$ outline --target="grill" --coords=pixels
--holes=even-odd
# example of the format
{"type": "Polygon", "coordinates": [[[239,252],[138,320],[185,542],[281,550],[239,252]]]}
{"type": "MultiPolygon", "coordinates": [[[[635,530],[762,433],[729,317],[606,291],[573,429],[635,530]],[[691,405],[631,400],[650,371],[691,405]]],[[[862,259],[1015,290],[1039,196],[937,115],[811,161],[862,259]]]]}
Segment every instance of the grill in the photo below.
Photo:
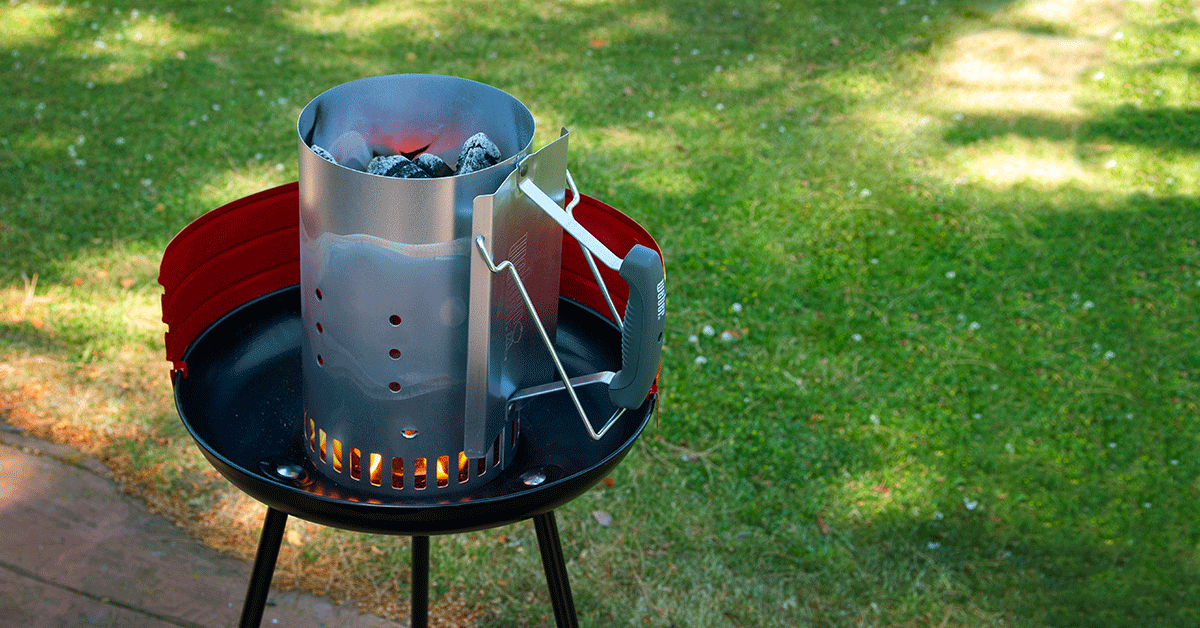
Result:
{"type": "Polygon", "coordinates": [[[558,626],[575,626],[574,609],[553,510],[590,488],[619,463],[653,414],[666,299],[660,253],[650,234],[620,212],[578,192],[566,168],[568,133],[534,152],[532,115],[522,103],[495,88],[450,76],[398,75],[354,81],[322,93],[303,110],[297,123],[301,181],[256,194],[211,211],[184,229],[165,250],[161,271],[167,349],[179,415],[209,462],[233,484],[269,507],[240,625],[259,626],[287,515],[350,530],[413,536],[412,626],[426,626],[429,536],[476,530],[533,518],[558,626]],[[406,179],[373,175],[359,169],[370,155],[430,153],[453,164],[453,149],[477,131],[495,139],[502,158],[479,170],[436,178],[406,179]]]}

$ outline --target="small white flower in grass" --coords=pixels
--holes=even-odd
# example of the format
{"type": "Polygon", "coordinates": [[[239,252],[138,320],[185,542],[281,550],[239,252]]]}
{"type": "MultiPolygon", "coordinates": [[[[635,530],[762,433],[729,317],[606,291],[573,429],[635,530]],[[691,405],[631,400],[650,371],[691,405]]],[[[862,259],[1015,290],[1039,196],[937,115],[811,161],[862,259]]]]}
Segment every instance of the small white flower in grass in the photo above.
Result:
{"type": "Polygon", "coordinates": [[[1105,163],[1105,168],[1107,169],[1111,169],[1116,168],[1117,164],[1116,160],[1110,160],[1105,163]]]}
{"type": "Polygon", "coordinates": [[[221,107],[220,103],[219,105],[214,103],[211,107],[212,111],[216,112],[220,111],[221,107]]]}
{"type": "Polygon", "coordinates": [[[722,72],[723,68],[721,65],[717,65],[716,67],[715,65],[715,72],[720,73],[718,72],[722,72]]]}
{"type": "Polygon", "coordinates": [[[972,322],[968,325],[968,329],[971,331],[976,331],[980,329],[981,325],[977,322],[972,322]]]}
{"type": "Polygon", "coordinates": [[[851,339],[855,342],[861,342],[863,338],[861,334],[856,333],[851,335],[851,339]]]}
{"type": "Polygon", "coordinates": [[[1006,443],[1005,448],[1006,452],[1010,454],[1014,454],[1015,452],[1015,448],[1013,444],[1011,443],[1006,443]]]}
{"type": "Polygon", "coordinates": [[[751,53],[747,55],[747,61],[754,61],[755,57],[755,55],[751,53]]]}
{"type": "Polygon", "coordinates": [[[722,368],[723,371],[731,371],[733,367],[729,364],[725,364],[722,368]]]}
{"type": "Polygon", "coordinates": [[[1148,509],[1151,508],[1152,504],[1153,503],[1147,502],[1146,502],[1142,504],[1144,508],[1148,509]]]}
{"type": "Polygon", "coordinates": [[[721,340],[725,342],[729,342],[734,340],[734,335],[729,331],[723,331],[720,336],[721,340]]]}
{"type": "Polygon", "coordinates": [[[259,160],[263,159],[263,155],[261,152],[254,154],[254,158],[255,160],[259,160]]]}
{"type": "Polygon", "coordinates": [[[786,132],[786,127],[782,126],[778,127],[778,132],[781,133],[781,134],[786,132]]]}
{"type": "Polygon", "coordinates": [[[85,166],[86,165],[86,161],[82,159],[79,159],[75,160],[75,165],[81,167],[85,166]]]}
{"type": "Polygon", "coordinates": [[[1092,78],[1097,81],[1102,80],[1106,77],[1105,76],[1104,72],[1100,71],[1094,74],[1092,78]]]}
{"type": "Polygon", "coordinates": [[[948,271],[945,273],[945,277],[949,279],[953,279],[957,276],[955,271],[948,271]]]}
{"type": "Polygon", "coordinates": [[[736,302],[731,305],[731,309],[734,314],[739,314],[743,311],[743,307],[741,303],[736,302]]]}
{"type": "Polygon", "coordinates": [[[923,15],[921,20],[924,24],[929,22],[931,18],[927,15],[923,15]]]}
{"type": "Polygon", "coordinates": [[[979,413],[975,413],[971,416],[975,419],[981,419],[982,417],[983,416],[979,413]]]}
{"type": "Polygon", "coordinates": [[[94,48],[101,50],[106,49],[107,45],[104,41],[100,40],[98,40],[93,43],[94,48]]]}
{"type": "Polygon", "coordinates": [[[68,153],[71,158],[73,158],[77,157],[77,153],[76,149],[74,145],[68,145],[67,150],[68,153]]]}
{"type": "Polygon", "coordinates": [[[655,117],[655,113],[652,111],[647,111],[646,116],[646,117],[650,118],[654,118],[655,117]]]}
{"type": "Polygon", "coordinates": [[[956,121],[962,121],[964,118],[964,114],[960,113],[956,113],[952,115],[952,119],[956,121]]]}
{"type": "Polygon", "coordinates": [[[879,259],[877,258],[873,258],[869,260],[869,263],[873,265],[877,265],[879,263],[879,259]]]}
{"type": "Polygon", "coordinates": [[[1108,446],[1110,449],[1115,449],[1117,445],[1115,442],[1110,442],[1109,441],[1108,446]]]}
{"type": "Polygon", "coordinates": [[[715,335],[715,329],[710,325],[705,325],[701,330],[704,335],[710,337],[715,335]]]}
{"type": "Polygon", "coordinates": [[[147,187],[151,186],[153,182],[150,178],[144,178],[141,180],[141,184],[146,187],[147,187]]]}
{"type": "Polygon", "coordinates": [[[927,545],[927,549],[930,550],[935,550],[940,548],[941,544],[938,542],[929,542],[927,545]]]}
{"type": "Polygon", "coordinates": [[[977,500],[971,500],[968,498],[964,498],[964,506],[969,510],[974,510],[978,507],[979,503],[977,500]]]}
{"type": "Polygon", "coordinates": [[[1111,360],[1116,357],[1114,352],[1110,350],[1111,351],[1107,351],[1104,355],[1104,359],[1107,360],[1111,360]]]}
{"type": "Polygon", "coordinates": [[[724,109],[724,107],[723,103],[719,103],[716,105],[716,109],[719,111],[724,109]]]}
{"type": "Polygon", "coordinates": [[[90,81],[88,81],[84,86],[88,89],[93,89],[95,86],[94,82],[90,81]]]}
{"type": "Polygon", "coordinates": [[[871,196],[871,191],[868,189],[863,189],[859,194],[861,198],[866,198],[870,196],[871,196]]]}
{"type": "Polygon", "coordinates": [[[126,143],[126,139],[123,137],[117,137],[115,140],[115,144],[118,145],[123,145],[126,143]]]}
{"type": "Polygon", "coordinates": [[[870,422],[874,425],[876,426],[880,425],[880,420],[877,414],[871,414],[869,417],[870,422]]]}
{"type": "Polygon", "coordinates": [[[1175,459],[1173,459],[1168,462],[1173,466],[1178,466],[1179,462],[1179,460],[1175,459]]]}
{"type": "Polygon", "coordinates": [[[943,513],[939,511],[935,511],[931,517],[935,520],[942,520],[944,517],[943,513]]]}
{"type": "Polygon", "coordinates": [[[698,343],[699,339],[697,335],[693,334],[688,336],[688,342],[693,343],[698,343]]]}
{"type": "Polygon", "coordinates": [[[1112,35],[1112,39],[1115,41],[1119,41],[1119,40],[1123,39],[1124,36],[1122,32],[1118,31],[1112,35]]]}
{"type": "Polygon", "coordinates": [[[698,365],[702,365],[707,363],[708,359],[704,356],[698,356],[694,359],[694,363],[698,365]]]}
{"type": "Polygon", "coordinates": [[[149,153],[145,153],[144,159],[148,162],[153,160],[153,155],[149,153]]]}

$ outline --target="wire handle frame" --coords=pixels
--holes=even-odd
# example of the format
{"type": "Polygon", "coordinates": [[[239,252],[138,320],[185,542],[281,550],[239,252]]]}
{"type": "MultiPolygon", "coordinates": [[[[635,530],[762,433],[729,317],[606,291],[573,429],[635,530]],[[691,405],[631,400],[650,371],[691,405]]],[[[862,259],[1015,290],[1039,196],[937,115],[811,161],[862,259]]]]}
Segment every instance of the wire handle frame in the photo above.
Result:
{"type": "MultiPolygon", "coordinates": [[[[573,383],[559,359],[547,332],[542,324],[534,305],[515,266],[508,260],[495,265],[484,238],[481,234],[475,238],[475,246],[491,273],[498,274],[507,269],[531,317],[541,339],[548,351],[557,372],[567,393],[579,415],[589,436],[594,440],[600,440],[624,413],[626,408],[619,407],[598,432],[594,429],[574,390],[573,383]]],[[[558,389],[559,384],[553,384],[536,391],[531,389],[523,394],[519,390],[517,396],[526,397],[552,392],[558,389]]],[[[610,382],[612,374],[608,375],[610,382]]],[[[587,381],[582,383],[592,383],[587,381]]]]}

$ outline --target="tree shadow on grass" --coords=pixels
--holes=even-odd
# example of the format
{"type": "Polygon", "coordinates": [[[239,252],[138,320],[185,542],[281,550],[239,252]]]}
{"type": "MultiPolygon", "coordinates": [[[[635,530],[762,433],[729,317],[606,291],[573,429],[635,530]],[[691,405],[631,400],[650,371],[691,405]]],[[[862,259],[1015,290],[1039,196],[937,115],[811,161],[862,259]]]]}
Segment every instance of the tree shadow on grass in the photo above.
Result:
{"type": "Polygon", "coordinates": [[[1107,113],[1079,120],[1030,115],[966,115],[950,127],[943,135],[945,142],[952,145],[967,145],[1011,135],[1026,138],[1061,142],[1071,140],[1082,143],[1118,143],[1153,149],[1176,151],[1200,151],[1200,108],[1191,107],[1173,108],[1145,108],[1123,105],[1107,113]]]}

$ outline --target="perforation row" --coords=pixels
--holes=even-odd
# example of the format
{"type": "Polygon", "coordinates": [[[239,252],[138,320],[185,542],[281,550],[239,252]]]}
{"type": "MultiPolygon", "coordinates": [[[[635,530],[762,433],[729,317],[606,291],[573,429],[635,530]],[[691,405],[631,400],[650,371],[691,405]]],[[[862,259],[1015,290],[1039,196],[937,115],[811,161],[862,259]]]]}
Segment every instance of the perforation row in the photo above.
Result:
{"type": "MultiPolygon", "coordinates": [[[[343,443],[338,439],[329,437],[324,429],[318,428],[313,419],[306,417],[304,422],[307,440],[311,451],[318,454],[320,462],[328,464],[336,474],[347,471],[353,480],[366,481],[377,487],[383,486],[385,477],[385,455],[378,453],[369,452],[365,454],[358,448],[350,447],[348,464],[343,464],[343,443]]],[[[390,457],[390,471],[389,476],[391,489],[404,490],[406,471],[411,473],[412,489],[423,490],[430,486],[429,458],[421,457],[412,459],[412,468],[406,468],[405,459],[400,457],[390,457]]],[[[433,485],[439,488],[449,487],[451,481],[451,458],[448,454],[434,458],[433,485]]],[[[492,447],[492,461],[489,466],[487,457],[474,459],[476,479],[488,473],[489,468],[499,466],[501,461],[502,435],[497,435],[492,447]]],[[[464,484],[470,480],[471,459],[467,457],[463,450],[457,454],[457,484],[464,484]]],[[[411,438],[409,431],[405,431],[405,436],[411,438]]]]}

